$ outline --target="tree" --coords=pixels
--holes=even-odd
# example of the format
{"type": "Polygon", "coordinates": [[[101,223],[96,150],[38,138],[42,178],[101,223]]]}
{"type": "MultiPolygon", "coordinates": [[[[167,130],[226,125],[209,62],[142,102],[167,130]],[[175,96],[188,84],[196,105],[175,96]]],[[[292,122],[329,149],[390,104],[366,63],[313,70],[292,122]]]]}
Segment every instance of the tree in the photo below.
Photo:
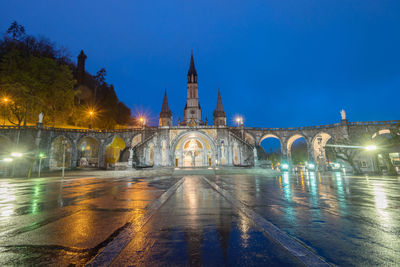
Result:
{"type": "Polygon", "coordinates": [[[13,40],[19,40],[24,37],[25,33],[25,30],[23,26],[19,24],[15,21],[10,25],[10,26],[7,31],[7,34],[11,36],[13,40]]]}
{"type": "Polygon", "coordinates": [[[20,125],[21,123],[20,119],[23,118],[25,124],[27,120],[35,122],[38,114],[42,111],[47,117],[49,122],[54,125],[57,117],[61,121],[65,121],[70,114],[74,101],[74,92],[73,87],[75,82],[71,71],[67,66],[58,64],[54,59],[34,56],[25,57],[17,50],[13,50],[4,56],[0,64],[0,80],[2,87],[6,88],[7,92],[12,95],[13,103],[10,107],[14,117],[10,119],[11,122],[20,125]],[[12,122],[15,118],[18,122],[12,122]]]}
{"type": "Polygon", "coordinates": [[[94,100],[95,104],[97,100],[97,96],[99,87],[101,87],[105,84],[105,80],[106,72],[105,68],[101,68],[96,74],[95,79],[96,82],[94,94],[94,100]]]}
{"type": "Polygon", "coordinates": [[[100,127],[113,128],[117,123],[125,124],[130,122],[130,109],[119,101],[112,85],[108,85],[105,80],[106,72],[104,68],[100,69],[95,76],[85,73],[85,83],[74,89],[74,75],[77,76],[76,66],[72,63],[66,50],[57,48],[51,41],[43,37],[39,38],[30,35],[26,35],[24,27],[14,21],[0,40],[0,88],[13,99],[13,103],[9,105],[10,113],[10,121],[16,125],[37,122],[37,115],[41,112],[45,113],[45,123],[51,123],[52,125],[70,123],[68,124],[87,126],[87,120],[86,115],[88,107],[95,107],[99,115],[97,121],[100,127]],[[79,97],[79,101],[73,101],[74,97],[80,93],[86,97],[79,97]]]}

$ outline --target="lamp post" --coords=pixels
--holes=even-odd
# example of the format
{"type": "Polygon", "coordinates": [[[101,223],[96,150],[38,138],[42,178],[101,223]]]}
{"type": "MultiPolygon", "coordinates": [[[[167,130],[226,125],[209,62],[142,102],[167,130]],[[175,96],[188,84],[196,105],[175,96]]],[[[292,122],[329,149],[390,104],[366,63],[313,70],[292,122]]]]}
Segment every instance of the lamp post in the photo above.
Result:
{"type": "Polygon", "coordinates": [[[9,99],[8,97],[4,97],[2,98],[3,108],[3,124],[5,127],[6,112],[6,106],[10,100],[9,99]]]}
{"type": "Polygon", "coordinates": [[[142,127],[142,131],[141,140],[143,142],[145,135],[144,137],[145,133],[145,126],[146,120],[145,118],[141,116],[140,118],[139,116],[139,121],[142,127]]]}
{"type": "Polygon", "coordinates": [[[93,118],[95,115],[95,111],[93,110],[89,110],[88,114],[89,116],[90,121],[89,125],[89,129],[92,129],[93,118]]]}
{"type": "Polygon", "coordinates": [[[66,154],[65,156],[66,150],[67,140],[63,140],[62,142],[63,148],[63,158],[62,173],[62,179],[64,179],[65,173],[65,162],[66,154]]]}
{"type": "Polygon", "coordinates": [[[238,127],[243,125],[243,118],[241,117],[237,117],[236,120],[238,127]]]}
{"type": "Polygon", "coordinates": [[[44,157],[46,156],[42,153],[40,153],[39,156],[39,165],[38,174],[38,178],[40,178],[41,172],[41,167],[42,159],[46,158],[44,157]]]}

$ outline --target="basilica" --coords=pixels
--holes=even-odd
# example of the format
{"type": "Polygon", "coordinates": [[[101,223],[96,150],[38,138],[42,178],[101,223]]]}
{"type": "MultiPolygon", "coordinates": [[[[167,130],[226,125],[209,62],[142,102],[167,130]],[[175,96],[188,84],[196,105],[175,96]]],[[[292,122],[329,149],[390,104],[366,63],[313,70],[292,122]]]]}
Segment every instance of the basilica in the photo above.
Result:
{"type": "Polygon", "coordinates": [[[202,120],[202,111],[199,99],[198,78],[195,66],[193,54],[191,56],[189,69],[187,75],[187,98],[184,110],[184,120],[179,122],[178,126],[173,126],[172,119],[172,112],[169,108],[166,90],[164,96],[159,119],[159,125],[153,134],[147,137],[140,135],[133,141],[131,146],[135,156],[132,160],[133,164],[145,166],[164,167],[202,167],[229,166],[250,166],[254,165],[253,146],[247,142],[240,131],[240,127],[235,127],[237,132],[226,125],[226,115],[224,109],[220,92],[218,90],[218,95],[215,109],[213,113],[213,126],[202,120]]]}

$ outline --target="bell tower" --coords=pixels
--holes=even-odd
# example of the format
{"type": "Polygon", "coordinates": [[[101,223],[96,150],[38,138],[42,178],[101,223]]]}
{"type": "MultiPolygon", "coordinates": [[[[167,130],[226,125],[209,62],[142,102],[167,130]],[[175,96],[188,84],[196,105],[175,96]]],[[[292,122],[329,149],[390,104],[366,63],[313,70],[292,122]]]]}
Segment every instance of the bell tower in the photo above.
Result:
{"type": "Polygon", "coordinates": [[[201,108],[199,102],[198,89],[197,78],[197,74],[194,63],[193,53],[192,51],[190,65],[187,76],[187,102],[184,111],[184,125],[198,125],[203,124],[202,119],[201,108]]]}

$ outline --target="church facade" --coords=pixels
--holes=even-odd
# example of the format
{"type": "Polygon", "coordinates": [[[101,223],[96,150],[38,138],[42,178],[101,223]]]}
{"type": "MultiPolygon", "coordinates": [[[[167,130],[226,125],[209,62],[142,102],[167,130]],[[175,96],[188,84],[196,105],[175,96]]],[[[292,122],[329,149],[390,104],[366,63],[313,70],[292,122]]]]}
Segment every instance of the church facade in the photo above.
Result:
{"type": "Polygon", "coordinates": [[[134,154],[134,164],[145,166],[164,167],[204,167],[227,166],[250,166],[254,165],[253,146],[240,136],[240,132],[235,133],[226,126],[226,115],[224,109],[220,92],[218,89],[218,94],[216,108],[213,113],[213,126],[208,125],[202,118],[202,110],[200,104],[199,97],[198,78],[192,53],[189,68],[187,75],[187,98],[184,110],[184,120],[179,122],[178,126],[173,126],[172,119],[172,112],[169,108],[167,94],[166,90],[165,92],[159,119],[159,125],[154,133],[148,138],[143,137],[143,140],[137,140],[137,145],[132,142],[132,147],[134,154]]]}

